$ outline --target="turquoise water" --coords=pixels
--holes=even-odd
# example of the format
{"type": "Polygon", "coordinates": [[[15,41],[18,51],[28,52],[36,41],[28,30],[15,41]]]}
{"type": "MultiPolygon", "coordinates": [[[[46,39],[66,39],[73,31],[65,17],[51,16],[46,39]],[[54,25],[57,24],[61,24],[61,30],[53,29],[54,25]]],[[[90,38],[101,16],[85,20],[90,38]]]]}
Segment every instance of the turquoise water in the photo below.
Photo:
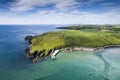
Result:
{"type": "Polygon", "coordinates": [[[49,59],[42,61],[44,62],[39,62],[35,64],[31,63],[31,62],[29,59],[25,58],[24,51],[27,46],[28,45],[26,41],[24,41],[24,37],[27,35],[35,35],[40,34],[44,32],[48,32],[56,29],[54,28],[61,25],[50,25],[26,26],[21,26],[15,25],[7,26],[9,25],[3,26],[1,24],[0,29],[0,80],[120,80],[120,75],[119,77],[120,71],[120,48],[115,48],[107,49],[101,52],[89,51],[77,51],[70,53],[59,53],[56,60],[52,60],[48,58],[49,59]]]}

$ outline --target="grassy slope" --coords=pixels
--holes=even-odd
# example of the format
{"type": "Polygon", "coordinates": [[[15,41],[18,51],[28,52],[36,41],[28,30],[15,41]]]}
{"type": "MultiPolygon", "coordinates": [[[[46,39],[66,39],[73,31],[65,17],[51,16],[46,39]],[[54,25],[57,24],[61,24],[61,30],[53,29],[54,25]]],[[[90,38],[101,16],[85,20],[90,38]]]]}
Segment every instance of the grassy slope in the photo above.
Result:
{"type": "Polygon", "coordinates": [[[56,47],[57,46],[64,46],[65,43],[64,40],[60,35],[61,34],[54,32],[56,33],[52,32],[54,33],[46,33],[42,35],[35,36],[32,40],[32,46],[31,53],[33,53],[35,51],[40,51],[44,49],[46,49],[46,53],[48,53],[50,49],[52,49],[56,47]]]}
{"type": "Polygon", "coordinates": [[[77,46],[92,47],[106,46],[111,45],[120,45],[120,33],[117,33],[109,31],[104,31],[88,30],[65,30],[61,31],[56,31],[42,34],[42,35],[35,36],[32,40],[31,53],[33,53],[35,51],[42,51],[40,50],[46,49],[46,55],[50,49],[53,49],[57,47],[62,47],[73,46],[77,46]]]}

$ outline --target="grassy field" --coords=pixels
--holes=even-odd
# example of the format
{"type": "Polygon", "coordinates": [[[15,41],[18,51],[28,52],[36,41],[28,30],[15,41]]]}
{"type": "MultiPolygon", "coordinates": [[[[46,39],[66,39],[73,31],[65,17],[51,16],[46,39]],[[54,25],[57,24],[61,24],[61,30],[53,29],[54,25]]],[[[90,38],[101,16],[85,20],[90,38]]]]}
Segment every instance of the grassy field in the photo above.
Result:
{"type": "Polygon", "coordinates": [[[56,31],[45,33],[44,34],[35,36],[32,40],[31,49],[31,51],[29,52],[34,53],[36,51],[40,51],[45,50],[45,51],[46,56],[51,49],[66,47],[78,46],[89,47],[99,47],[113,45],[120,45],[120,32],[115,32],[107,30],[99,31],[98,31],[94,29],[87,29],[83,30],[68,30],[56,31]]]}

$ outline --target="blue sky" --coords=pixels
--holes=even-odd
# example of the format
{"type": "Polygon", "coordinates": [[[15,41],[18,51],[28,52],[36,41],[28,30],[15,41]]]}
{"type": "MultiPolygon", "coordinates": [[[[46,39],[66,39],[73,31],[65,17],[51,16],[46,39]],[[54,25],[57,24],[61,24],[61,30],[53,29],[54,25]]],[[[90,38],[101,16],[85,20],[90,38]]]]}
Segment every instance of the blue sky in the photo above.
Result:
{"type": "Polygon", "coordinates": [[[0,24],[120,24],[120,0],[0,0],[0,24]]]}

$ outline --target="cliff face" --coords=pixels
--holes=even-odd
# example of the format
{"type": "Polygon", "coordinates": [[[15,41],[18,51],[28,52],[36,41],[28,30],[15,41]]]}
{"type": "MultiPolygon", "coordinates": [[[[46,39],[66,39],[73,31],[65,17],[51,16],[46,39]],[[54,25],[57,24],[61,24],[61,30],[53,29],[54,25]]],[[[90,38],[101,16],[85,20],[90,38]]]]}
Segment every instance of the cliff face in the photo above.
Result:
{"type": "Polygon", "coordinates": [[[26,36],[25,39],[27,42],[28,40],[29,45],[27,49],[25,49],[26,57],[32,60],[33,63],[38,61],[41,60],[45,59],[45,58],[48,56],[44,54],[45,50],[43,50],[39,52],[40,51],[35,51],[32,53],[31,54],[31,49],[33,36],[29,35],[30,36],[26,36]]]}

